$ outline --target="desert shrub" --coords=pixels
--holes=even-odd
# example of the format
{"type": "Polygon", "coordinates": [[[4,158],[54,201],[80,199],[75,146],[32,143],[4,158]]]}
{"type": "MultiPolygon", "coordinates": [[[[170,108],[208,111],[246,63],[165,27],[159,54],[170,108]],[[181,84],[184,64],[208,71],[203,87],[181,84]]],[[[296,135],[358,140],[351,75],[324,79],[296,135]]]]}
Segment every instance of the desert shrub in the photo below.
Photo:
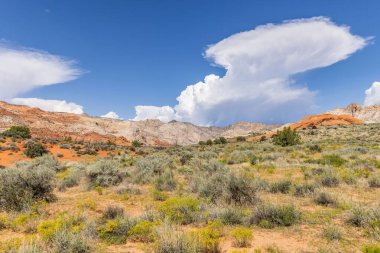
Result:
{"type": "Polygon", "coordinates": [[[335,206],[337,205],[337,201],[335,197],[331,196],[329,193],[325,192],[320,192],[316,194],[314,198],[314,202],[319,205],[328,206],[335,206]]]}
{"type": "Polygon", "coordinates": [[[95,201],[91,199],[86,199],[88,200],[82,200],[77,202],[77,207],[82,210],[88,209],[89,210],[95,210],[96,208],[96,203],[95,201]]]}
{"type": "Polygon", "coordinates": [[[85,231],[88,229],[88,225],[85,220],[86,217],[65,215],[61,215],[55,219],[42,221],[38,226],[37,229],[39,235],[49,246],[49,248],[53,249],[53,252],[67,252],[72,253],[77,252],[81,252],[85,253],[93,251],[92,243],[89,241],[93,238],[85,231]]]}
{"type": "Polygon", "coordinates": [[[23,162],[17,163],[17,167],[22,167],[26,169],[32,169],[32,170],[38,167],[45,167],[57,172],[63,171],[65,168],[55,157],[49,154],[50,155],[44,155],[40,157],[38,157],[29,162],[23,162]]]}
{"type": "Polygon", "coordinates": [[[283,181],[276,182],[271,184],[270,187],[270,192],[275,193],[285,193],[283,194],[289,193],[290,189],[291,189],[292,183],[290,180],[281,180],[283,181]]]}
{"type": "Polygon", "coordinates": [[[143,145],[137,140],[133,140],[132,142],[132,146],[135,148],[141,147],[143,145]]]}
{"type": "Polygon", "coordinates": [[[250,245],[250,243],[253,238],[253,233],[251,229],[244,227],[237,227],[231,231],[231,236],[232,236],[234,241],[233,244],[238,247],[249,247],[250,245]]]}
{"type": "Polygon", "coordinates": [[[221,231],[222,227],[221,223],[217,221],[213,221],[208,223],[207,226],[197,231],[191,235],[197,246],[197,252],[208,253],[221,253],[221,250],[219,245],[220,243],[220,238],[222,235],[221,231]]]}
{"type": "Polygon", "coordinates": [[[277,226],[290,226],[296,223],[300,220],[300,212],[296,209],[294,205],[281,205],[279,206],[262,204],[255,207],[255,208],[251,217],[250,218],[250,224],[256,224],[262,227],[271,228],[277,226]]]}
{"type": "Polygon", "coordinates": [[[175,189],[177,185],[172,172],[173,171],[167,170],[161,175],[157,176],[157,177],[154,182],[155,187],[157,190],[164,191],[171,191],[175,189]]]}
{"type": "Polygon", "coordinates": [[[4,229],[8,228],[9,224],[9,220],[8,216],[4,213],[0,213],[0,231],[4,229]]]}
{"type": "Polygon", "coordinates": [[[213,145],[213,141],[210,139],[209,138],[206,142],[206,145],[213,145]]]}
{"type": "Polygon", "coordinates": [[[135,222],[126,217],[121,218],[121,217],[116,219],[106,220],[104,224],[100,225],[97,229],[100,238],[105,242],[109,244],[124,244],[127,240],[129,230],[135,225],[135,222]]]}
{"type": "MultiPolygon", "coordinates": [[[[357,227],[364,227],[371,230],[376,230],[380,229],[380,212],[379,208],[370,208],[358,207],[354,207],[351,211],[349,217],[348,215],[347,223],[357,227]]],[[[367,231],[370,232],[372,231],[367,231]]]]}
{"type": "Polygon", "coordinates": [[[24,139],[28,139],[32,137],[31,136],[30,129],[26,126],[13,126],[9,129],[4,131],[1,135],[5,137],[18,138],[24,139]]]}
{"type": "Polygon", "coordinates": [[[314,152],[318,153],[322,152],[322,148],[317,144],[313,144],[315,145],[311,145],[307,148],[312,152],[314,152]]]}
{"type": "Polygon", "coordinates": [[[339,186],[340,180],[339,182],[339,178],[335,175],[329,174],[325,174],[327,175],[322,176],[321,180],[321,184],[326,187],[335,187],[339,186]]]}
{"type": "Polygon", "coordinates": [[[342,238],[342,234],[340,230],[337,227],[333,226],[329,226],[325,228],[324,228],[322,233],[323,237],[330,241],[337,240],[341,240],[342,238]]]}
{"type": "Polygon", "coordinates": [[[373,176],[368,179],[368,183],[371,188],[380,188],[380,176],[376,175],[374,176],[373,176]]]}
{"type": "Polygon", "coordinates": [[[116,193],[120,195],[124,194],[139,195],[142,193],[140,189],[134,185],[132,184],[127,184],[125,185],[121,185],[116,188],[116,193]]]}
{"type": "Polygon", "coordinates": [[[175,252],[186,253],[198,253],[197,244],[193,238],[186,234],[177,227],[174,226],[167,223],[165,223],[161,226],[155,230],[155,236],[156,238],[154,246],[154,252],[159,253],[171,253],[175,252]]]}
{"type": "Polygon", "coordinates": [[[158,190],[154,190],[152,194],[154,200],[160,201],[164,201],[169,198],[168,194],[167,194],[164,192],[158,190]]]}
{"type": "Polygon", "coordinates": [[[380,253],[380,246],[372,245],[368,246],[365,246],[363,249],[363,253],[380,253]]]}
{"type": "Polygon", "coordinates": [[[316,186],[312,184],[306,183],[304,184],[296,185],[295,188],[295,193],[294,191],[295,196],[299,196],[302,197],[307,196],[314,193],[316,186]]]}
{"type": "Polygon", "coordinates": [[[107,159],[101,159],[103,160],[99,160],[87,167],[86,172],[92,185],[94,186],[98,186],[105,187],[120,184],[123,179],[124,173],[123,173],[119,163],[113,160],[107,159]]]}
{"type": "Polygon", "coordinates": [[[157,224],[158,223],[146,220],[142,220],[132,227],[131,228],[128,232],[129,237],[134,241],[141,242],[152,242],[154,239],[154,229],[157,224]]]}
{"type": "Polygon", "coordinates": [[[53,182],[55,175],[54,171],[43,166],[39,166],[33,169],[21,168],[15,168],[5,169],[0,171],[0,193],[0,209],[8,211],[21,211],[26,209],[29,207],[35,202],[39,200],[51,201],[55,199],[53,192],[54,187],[53,182]]]}
{"type": "Polygon", "coordinates": [[[285,127],[284,129],[280,131],[278,130],[276,134],[273,136],[273,140],[274,144],[282,146],[290,146],[300,144],[301,140],[300,136],[299,135],[295,129],[294,130],[289,127],[285,127]]]}
{"type": "Polygon", "coordinates": [[[33,158],[42,156],[45,154],[49,153],[49,152],[46,148],[42,143],[29,141],[30,142],[26,143],[26,148],[24,152],[27,157],[33,158]]]}
{"type": "Polygon", "coordinates": [[[135,169],[134,176],[134,181],[137,183],[145,183],[149,182],[156,176],[163,174],[166,170],[171,168],[172,166],[172,158],[166,154],[158,153],[156,154],[149,155],[143,158],[138,159],[135,163],[136,171],[135,169]]]}
{"type": "Polygon", "coordinates": [[[246,140],[247,139],[243,136],[239,136],[235,139],[239,142],[245,142],[246,140]]]}
{"type": "Polygon", "coordinates": [[[246,162],[250,162],[250,159],[253,155],[252,151],[246,150],[240,151],[242,150],[234,150],[230,155],[228,162],[230,164],[238,164],[246,162]]]}
{"type": "Polygon", "coordinates": [[[243,223],[245,218],[246,218],[246,214],[242,209],[235,207],[230,207],[221,211],[218,215],[218,217],[223,224],[228,225],[234,225],[241,224],[243,223]]]}
{"type": "Polygon", "coordinates": [[[70,171],[69,173],[62,178],[59,184],[58,189],[61,191],[65,190],[66,188],[70,188],[79,185],[80,177],[78,172],[74,172],[70,171]]]}
{"type": "Polygon", "coordinates": [[[209,198],[211,202],[216,203],[219,201],[222,201],[228,204],[250,204],[254,203],[257,199],[256,194],[256,189],[255,185],[252,181],[241,176],[226,172],[224,173],[215,173],[208,177],[204,176],[198,183],[198,191],[201,197],[209,198]]]}
{"type": "Polygon", "coordinates": [[[124,217],[124,208],[118,206],[112,205],[108,205],[105,210],[103,214],[103,218],[106,219],[115,219],[119,217],[119,218],[124,217]]]}
{"type": "Polygon", "coordinates": [[[318,163],[321,164],[333,166],[338,167],[342,166],[347,161],[338,155],[336,154],[332,154],[330,155],[323,155],[321,159],[318,160],[318,163]]]}
{"type": "Polygon", "coordinates": [[[163,217],[168,219],[173,222],[183,224],[188,224],[194,221],[195,215],[199,212],[200,208],[199,202],[195,198],[189,197],[183,198],[177,197],[173,197],[166,200],[159,205],[158,209],[160,213],[163,217]]]}

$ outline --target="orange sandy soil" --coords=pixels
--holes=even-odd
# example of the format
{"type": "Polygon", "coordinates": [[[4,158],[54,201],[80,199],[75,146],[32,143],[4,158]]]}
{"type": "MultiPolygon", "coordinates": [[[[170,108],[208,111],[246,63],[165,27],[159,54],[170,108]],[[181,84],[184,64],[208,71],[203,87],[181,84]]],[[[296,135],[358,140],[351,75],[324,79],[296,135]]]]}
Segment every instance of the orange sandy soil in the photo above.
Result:
{"type": "MultiPolygon", "coordinates": [[[[53,156],[55,156],[58,160],[63,162],[72,161],[76,162],[77,161],[83,161],[87,162],[95,159],[98,157],[107,157],[108,153],[107,151],[98,151],[98,155],[83,155],[79,157],[76,154],[75,150],[69,149],[60,149],[59,145],[55,145],[47,144],[47,148],[53,156]],[[64,157],[57,157],[58,154],[62,154],[64,157]]],[[[27,161],[32,159],[25,156],[24,153],[25,147],[23,142],[16,142],[16,146],[20,149],[20,151],[14,152],[10,150],[0,151],[0,165],[7,167],[13,165],[17,162],[22,161],[27,161]]],[[[0,146],[9,146],[9,139],[4,143],[0,143],[0,146]]]]}

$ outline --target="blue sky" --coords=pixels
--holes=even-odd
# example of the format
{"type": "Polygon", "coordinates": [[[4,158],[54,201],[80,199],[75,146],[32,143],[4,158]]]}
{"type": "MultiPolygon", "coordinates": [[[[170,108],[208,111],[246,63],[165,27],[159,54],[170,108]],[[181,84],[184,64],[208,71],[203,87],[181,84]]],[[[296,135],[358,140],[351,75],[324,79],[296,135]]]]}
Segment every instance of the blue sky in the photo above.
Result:
{"type": "MultiPolygon", "coordinates": [[[[318,92],[315,96],[316,112],[321,112],[356,101],[362,103],[365,97],[364,92],[376,81],[380,81],[380,47],[376,39],[380,37],[380,1],[374,1],[244,1],[131,1],[115,0],[111,1],[85,0],[78,1],[26,0],[0,0],[0,39],[12,47],[32,48],[77,61],[75,66],[83,71],[79,78],[65,83],[36,88],[18,95],[18,97],[33,97],[47,99],[65,100],[82,105],[86,113],[93,115],[101,115],[113,110],[126,119],[135,118],[135,105],[173,106],[177,103],[176,98],[187,86],[203,80],[208,74],[225,75],[225,69],[218,67],[203,56],[208,45],[214,44],[236,33],[252,30],[257,26],[269,23],[280,23],[285,20],[323,16],[330,18],[336,25],[346,25],[351,27],[351,33],[366,38],[373,36],[372,42],[348,58],[325,68],[319,68],[296,75],[292,78],[298,86],[306,86],[309,90],[318,92]]],[[[277,121],[268,117],[268,121],[277,121]]]]}

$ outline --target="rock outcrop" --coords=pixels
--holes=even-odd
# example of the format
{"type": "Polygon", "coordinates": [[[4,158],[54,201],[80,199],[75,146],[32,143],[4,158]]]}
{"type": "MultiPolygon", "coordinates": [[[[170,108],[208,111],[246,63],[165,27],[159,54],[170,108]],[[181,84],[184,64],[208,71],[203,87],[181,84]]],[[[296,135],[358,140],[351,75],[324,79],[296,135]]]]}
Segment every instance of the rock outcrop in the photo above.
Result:
{"type": "Polygon", "coordinates": [[[380,105],[363,106],[355,103],[351,104],[345,108],[337,108],[333,110],[326,112],[330,114],[343,115],[350,115],[358,119],[362,120],[366,123],[380,123],[380,105]]]}
{"type": "Polygon", "coordinates": [[[44,111],[39,109],[26,106],[14,105],[0,101],[0,131],[7,129],[14,125],[26,125],[30,127],[34,138],[47,139],[63,139],[70,138],[74,140],[96,141],[100,141],[104,142],[109,140],[120,144],[129,145],[131,140],[138,140],[148,145],[158,146],[173,145],[185,145],[197,143],[202,140],[212,139],[220,136],[233,137],[241,135],[247,135],[253,132],[265,132],[277,127],[276,125],[268,125],[257,123],[249,123],[243,122],[232,125],[225,128],[213,127],[201,127],[189,123],[174,121],[168,123],[164,123],[158,120],[130,121],[94,117],[84,114],[57,113],[44,111]]]}

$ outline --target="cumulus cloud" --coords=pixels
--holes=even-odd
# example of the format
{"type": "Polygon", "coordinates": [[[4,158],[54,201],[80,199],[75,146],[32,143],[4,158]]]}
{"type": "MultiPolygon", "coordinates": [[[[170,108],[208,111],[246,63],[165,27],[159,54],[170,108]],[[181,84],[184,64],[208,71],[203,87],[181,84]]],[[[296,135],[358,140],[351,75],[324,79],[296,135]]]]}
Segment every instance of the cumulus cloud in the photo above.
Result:
{"type": "Polygon", "coordinates": [[[111,111],[106,114],[99,117],[105,118],[116,119],[117,119],[121,120],[122,118],[116,113],[112,111],[111,111]]]}
{"type": "Polygon", "coordinates": [[[18,48],[13,48],[3,43],[0,46],[0,99],[5,99],[14,97],[36,88],[55,84],[62,83],[76,79],[81,74],[81,70],[75,67],[75,62],[70,60],[64,59],[63,57],[32,49],[18,48]]]}
{"type": "Polygon", "coordinates": [[[325,67],[345,59],[367,44],[367,39],[351,34],[348,26],[337,26],[327,18],[318,17],[316,18],[292,20],[279,24],[269,24],[257,27],[252,30],[233,35],[209,47],[205,52],[205,57],[215,64],[225,68],[226,74],[222,77],[211,74],[205,77],[203,81],[187,86],[177,98],[178,104],[173,107],[136,106],[136,120],[155,118],[165,121],[175,120],[188,121],[201,125],[225,125],[237,121],[284,122],[295,119],[304,114],[310,112],[314,106],[314,93],[307,88],[296,85],[292,79],[293,75],[317,68],[325,67]]]}
{"type": "Polygon", "coordinates": [[[366,96],[365,98],[364,105],[380,105],[380,82],[374,82],[370,88],[365,91],[366,96]]]}
{"type": "Polygon", "coordinates": [[[12,99],[8,99],[9,102],[14,104],[23,105],[39,108],[46,111],[57,112],[64,112],[78,114],[82,114],[84,113],[83,108],[83,106],[71,102],[67,102],[63,100],[50,100],[35,98],[14,98],[12,99]]]}

